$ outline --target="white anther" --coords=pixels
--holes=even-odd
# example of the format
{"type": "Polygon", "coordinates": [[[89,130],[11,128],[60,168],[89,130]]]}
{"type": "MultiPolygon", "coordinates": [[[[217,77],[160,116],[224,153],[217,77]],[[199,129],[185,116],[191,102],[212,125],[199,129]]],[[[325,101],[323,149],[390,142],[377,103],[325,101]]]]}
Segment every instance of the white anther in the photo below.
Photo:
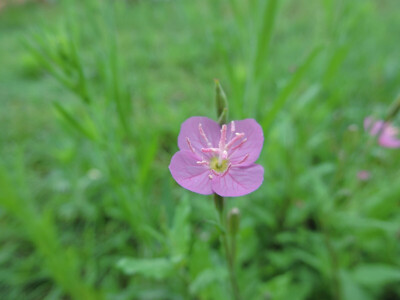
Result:
{"type": "Polygon", "coordinates": [[[234,132],[235,130],[235,125],[234,121],[231,121],[231,132],[234,132]]]}
{"type": "Polygon", "coordinates": [[[208,175],[209,179],[213,179],[213,178],[212,174],[210,174],[208,175]]]}

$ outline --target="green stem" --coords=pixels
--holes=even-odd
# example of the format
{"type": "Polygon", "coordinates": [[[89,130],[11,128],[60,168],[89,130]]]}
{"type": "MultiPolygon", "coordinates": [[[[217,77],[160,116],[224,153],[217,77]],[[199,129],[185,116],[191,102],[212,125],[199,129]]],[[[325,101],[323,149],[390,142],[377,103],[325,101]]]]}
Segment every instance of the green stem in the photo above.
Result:
{"type": "MultiPolygon", "coordinates": [[[[328,252],[329,257],[331,265],[331,278],[332,280],[331,284],[332,292],[333,299],[338,300],[342,300],[342,288],[340,280],[340,267],[338,257],[331,240],[328,226],[325,223],[323,216],[323,211],[321,207],[319,207],[318,212],[318,223],[320,229],[323,236],[325,246],[328,252]]],[[[321,203],[318,204],[321,205],[321,203]]]]}
{"type": "Polygon", "coordinates": [[[335,300],[340,300],[342,299],[341,294],[341,287],[339,273],[339,268],[337,256],[330,239],[328,232],[324,231],[324,229],[323,228],[324,241],[330,257],[332,274],[331,273],[332,279],[332,292],[335,300]]]}
{"type": "Polygon", "coordinates": [[[227,236],[227,229],[225,217],[224,212],[224,198],[214,193],[214,201],[219,217],[220,225],[223,230],[221,234],[222,245],[223,245],[226,256],[227,262],[228,271],[233,293],[233,298],[236,300],[241,300],[240,294],[239,287],[237,283],[235,268],[235,260],[236,244],[235,246],[236,241],[235,237],[231,236],[231,249],[229,246],[227,236]]]}

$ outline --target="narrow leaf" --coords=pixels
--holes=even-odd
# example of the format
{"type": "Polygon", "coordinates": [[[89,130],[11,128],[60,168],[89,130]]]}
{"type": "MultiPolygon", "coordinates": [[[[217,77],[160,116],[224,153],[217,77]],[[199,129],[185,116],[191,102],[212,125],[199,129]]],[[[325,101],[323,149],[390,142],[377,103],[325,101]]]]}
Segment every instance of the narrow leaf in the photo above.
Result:
{"type": "Polygon", "coordinates": [[[130,258],[123,258],[117,262],[117,267],[122,270],[125,274],[130,275],[138,274],[148,278],[160,280],[165,278],[169,276],[172,271],[174,266],[172,262],[165,258],[142,259],[130,258]]]}
{"type": "Polygon", "coordinates": [[[314,60],[321,51],[322,47],[318,46],[313,49],[313,50],[308,56],[304,62],[293,76],[291,79],[283,89],[276,100],[274,102],[270,110],[265,117],[262,123],[265,132],[268,132],[270,126],[293,92],[298,86],[301,81],[307,72],[310,68],[314,60]]]}
{"type": "Polygon", "coordinates": [[[53,104],[58,113],[68,122],[71,126],[72,127],[80,133],[85,136],[91,140],[96,140],[96,138],[93,133],[90,132],[79,123],[69,112],[58,103],[54,102],[53,104]]]}

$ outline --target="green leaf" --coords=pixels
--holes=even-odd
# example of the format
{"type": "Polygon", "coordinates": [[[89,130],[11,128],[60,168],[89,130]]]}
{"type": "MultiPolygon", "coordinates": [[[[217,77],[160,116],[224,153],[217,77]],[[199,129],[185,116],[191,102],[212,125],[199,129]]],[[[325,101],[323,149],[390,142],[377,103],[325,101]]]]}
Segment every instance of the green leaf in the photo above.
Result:
{"type": "Polygon", "coordinates": [[[174,217],[172,226],[169,232],[170,252],[171,256],[184,256],[188,253],[190,237],[190,229],[189,218],[191,209],[188,201],[185,197],[180,203],[176,209],[174,217]]]}
{"type": "Polygon", "coordinates": [[[303,78],[310,68],[314,60],[321,51],[322,47],[316,46],[313,50],[308,56],[304,62],[290,80],[280,93],[278,97],[274,102],[271,108],[265,117],[262,123],[264,130],[267,131],[279,112],[283,107],[286,102],[295,89],[299,84],[303,78]]]}
{"type": "Polygon", "coordinates": [[[361,286],[356,282],[354,280],[347,271],[342,270],[340,274],[341,286],[341,292],[343,300],[372,300],[372,298],[367,292],[363,290],[361,286]]]}
{"type": "Polygon", "coordinates": [[[280,275],[275,277],[271,279],[266,283],[261,286],[261,290],[263,295],[269,295],[268,299],[285,300],[303,300],[308,298],[309,291],[311,290],[311,284],[308,282],[295,283],[293,279],[293,274],[289,272],[280,275]]]}
{"type": "Polygon", "coordinates": [[[221,268],[215,268],[211,269],[207,269],[200,273],[194,280],[190,285],[189,289],[192,294],[196,294],[210,285],[214,283],[218,283],[225,279],[227,276],[227,274],[225,270],[221,268]]]}
{"type": "Polygon", "coordinates": [[[147,233],[150,237],[152,237],[159,242],[164,245],[166,243],[166,239],[163,234],[150,226],[146,224],[143,224],[142,227],[143,232],[147,233]]]}
{"type": "Polygon", "coordinates": [[[381,286],[389,283],[398,282],[400,283],[400,266],[393,266],[381,264],[364,264],[355,268],[352,274],[355,281],[361,284],[368,286],[381,286]]]}
{"type": "Polygon", "coordinates": [[[205,220],[203,221],[207,224],[209,224],[215,227],[219,232],[219,233],[224,234],[226,233],[225,229],[220,225],[220,223],[214,220],[205,220]]]}
{"type": "Polygon", "coordinates": [[[141,146],[142,152],[142,156],[140,160],[140,171],[138,177],[138,182],[139,186],[145,186],[147,182],[150,182],[149,178],[152,174],[151,172],[154,161],[159,149],[159,138],[157,134],[153,134],[153,138],[147,139],[142,142],[143,144],[143,149],[141,146]]]}
{"type": "Polygon", "coordinates": [[[129,275],[133,275],[137,274],[148,278],[160,280],[165,278],[169,276],[173,270],[174,266],[173,262],[171,260],[164,258],[143,259],[129,258],[121,258],[117,263],[117,267],[122,270],[125,274],[129,275]]]}

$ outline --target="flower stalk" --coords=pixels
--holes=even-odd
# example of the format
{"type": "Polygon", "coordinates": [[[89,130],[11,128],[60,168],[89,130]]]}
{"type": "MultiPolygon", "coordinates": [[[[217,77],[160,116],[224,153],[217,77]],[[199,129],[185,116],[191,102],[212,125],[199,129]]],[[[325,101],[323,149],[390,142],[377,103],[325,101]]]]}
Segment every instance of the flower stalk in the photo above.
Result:
{"type": "MultiPolygon", "coordinates": [[[[218,213],[220,225],[222,229],[221,234],[221,241],[225,252],[227,263],[228,272],[233,295],[233,299],[237,300],[241,300],[239,287],[237,281],[235,268],[236,238],[237,231],[233,231],[231,227],[227,225],[225,214],[225,199],[217,194],[214,194],[214,202],[216,209],[218,213]],[[228,236],[230,242],[228,242],[228,236]]],[[[230,219],[231,215],[231,212],[228,216],[228,222],[230,226],[231,223],[230,219]]]]}
{"type": "Polygon", "coordinates": [[[239,209],[235,207],[229,212],[228,217],[228,227],[230,239],[231,255],[233,262],[235,262],[236,258],[236,246],[237,242],[236,241],[237,233],[239,232],[240,218],[240,213],[239,209]]]}

